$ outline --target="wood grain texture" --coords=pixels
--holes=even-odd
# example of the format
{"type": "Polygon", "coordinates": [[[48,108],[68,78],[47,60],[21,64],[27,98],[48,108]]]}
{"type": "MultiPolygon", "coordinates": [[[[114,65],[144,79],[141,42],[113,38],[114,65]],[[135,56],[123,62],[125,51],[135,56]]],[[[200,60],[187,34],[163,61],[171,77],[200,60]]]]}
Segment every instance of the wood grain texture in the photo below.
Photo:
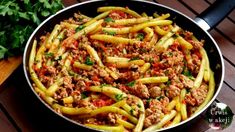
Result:
{"type": "Polygon", "coordinates": [[[0,124],[0,130],[3,132],[17,132],[17,131],[13,126],[6,116],[4,112],[3,112],[1,108],[0,109],[0,122],[1,126],[0,124]]]}
{"type": "Polygon", "coordinates": [[[22,57],[20,56],[16,56],[18,57],[11,57],[6,60],[1,60],[0,63],[0,86],[14,71],[22,62],[22,57]]]}
{"type": "Polygon", "coordinates": [[[6,88],[1,92],[0,97],[0,102],[7,111],[16,124],[20,129],[22,131],[28,131],[26,132],[34,131],[32,121],[29,121],[30,117],[28,110],[28,106],[30,106],[29,103],[27,107],[27,103],[24,97],[25,97],[24,92],[25,94],[25,89],[30,88],[26,85],[26,81],[21,76],[23,75],[22,72],[17,72],[18,70],[16,72],[17,76],[16,74],[13,79],[13,77],[10,77],[2,86],[6,88]],[[20,86],[19,84],[20,81],[20,86]]]}
{"type": "Polygon", "coordinates": [[[168,6],[174,9],[179,11],[188,16],[191,18],[195,18],[197,16],[189,10],[183,5],[178,1],[174,0],[155,0],[161,4],[168,6]]]}
{"type": "MultiPolygon", "coordinates": [[[[5,107],[7,111],[22,131],[53,131],[52,128],[59,128],[66,125],[63,123],[59,124],[57,119],[50,118],[53,113],[47,114],[48,110],[38,110],[42,107],[40,107],[32,100],[25,96],[25,91],[30,89],[29,88],[26,81],[22,76],[24,76],[22,68],[19,67],[18,69],[5,83],[0,86],[0,103],[5,107]],[[55,121],[54,125],[50,124],[55,121]],[[20,86],[18,82],[21,82],[20,86]]],[[[217,98],[218,101],[223,102],[229,105],[235,113],[235,102],[234,104],[235,96],[235,80],[235,46],[233,42],[235,39],[234,33],[233,33],[235,25],[233,21],[235,20],[235,11],[232,11],[216,28],[210,31],[210,33],[217,43],[221,50],[224,57],[225,67],[225,80],[223,84],[222,88],[217,98]]],[[[193,18],[199,13],[206,9],[209,5],[216,0],[177,0],[155,0],[158,2],[173,8],[193,18]]],[[[185,131],[196,132],[213,132],[214,130],[210,129],[205,119],[204,115],[200,115],[199,119],[195,122],[190,124],[190,126],[184,129],[185,131]]],[[[5,132],[8,128],[10,132],[16,130],[12,126],[8,119],[5,118],[4,113],[0,111],[0,132],[5,132]]],[[[78,0],[63,0],[65,7],[76,3],[78,0]]],[[[235,128],[235,121],[233,121],[232,125],[228,128],[222,131],[225,132],[233,132],[235,128]]],[[[0,68],[4,68],[4,72],[0,70],[0,77],[9,67],[4,65],[4,62],[2,67],[0,61],[0,68]]],[[[22,58],[14,60],[13,58],[9,63],[14,62],[18,60],[20,66],[22,58]]],[[[60,128],[59,131],[63,131],[60,128]]],[[[66,131],[70,131],[67,128],[66,131]]],[[[85,0],[79,0],[82,1],[87,1],[85,0]]]]}
{"type": "Polygon", "coordinates": [[[76,4],[78,0],[64,0],[62,1],[65,7],[67,7],[71,5],[76,4]]]}
{"type": "Polygon", "coordinates": [[[224,57],[225,57],[229,60],[234,64],[235,64],[235,56],[234,58],[235,52],[234,53],[235,49],[235,46],[228,40],[222,36],[219,32],[215,30],[211,30],[210,33],[213,37],[217,43],[224,57]]]}
{"type": "Polygon", "coordinates": [[[235,20],[235,10],[234,10],[229,14],[229,18],[231,18],[234,22],[235,20]]]}
{"type": "MultiPolygon", "coordinates": [[[[235,29],[235,24],[227,18],[226,18],[220,22],[216,27],[216,29],[220,31],[223,34],[228,37],[229,40],[231,40],[231,42],[235,42],[235,34],[233,32],[235,29]],[[231,28],[226,28],[226,27],[230,27],[231,28]]],[[[181,0],[184,5],[185,3],[185,5],[190,7],[194,11],[198,14],[199,14],[204,11],[204,10],[210,6],[211,5],[206,2],[207,1],[200,0],[181,0]]]]}
{"type": "Polygon", "coordinates": [[[225,70],[225,79],[224,77],[225,82],[229,85],[235,90],[235,80],[234,82],[235,76],[235,69],[229,62],[225,60],[224,62],[225,64],[226,69],[225,70]]]}

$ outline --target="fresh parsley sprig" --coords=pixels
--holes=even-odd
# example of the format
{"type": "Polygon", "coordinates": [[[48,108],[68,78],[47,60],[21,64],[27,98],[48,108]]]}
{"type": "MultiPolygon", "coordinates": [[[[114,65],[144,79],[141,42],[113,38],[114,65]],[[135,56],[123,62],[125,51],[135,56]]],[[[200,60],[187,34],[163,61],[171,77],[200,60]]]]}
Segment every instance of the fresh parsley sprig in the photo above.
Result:
{"type": "Polygon", "coordinates": [[[0,3],[0,21],[1,19],[0,26],[0,59],[2,59],[10,56],[19,55],[23,52],[26,43],[30,35],[37,26],[45,19],[49,16],[55,13],[59,10],[63,8],[63,4],[62,4],[61,0],[41,0],[35,1],[25,0],[21,1],[17,0],[1,0],[0,3]]]}

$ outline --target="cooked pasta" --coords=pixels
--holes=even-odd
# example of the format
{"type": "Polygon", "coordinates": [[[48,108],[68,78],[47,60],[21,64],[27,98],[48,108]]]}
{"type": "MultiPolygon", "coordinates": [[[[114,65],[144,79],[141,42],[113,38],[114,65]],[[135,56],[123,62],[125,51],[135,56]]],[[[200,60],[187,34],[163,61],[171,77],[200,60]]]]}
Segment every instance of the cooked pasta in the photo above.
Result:
{"type": "Polygon", "coordinates": [[[88,17],[82,14],[75,14],[74,17],[56,24],[52,32],[41,36],[39,40],[35,40],[32,48],[28,65],[34,89],[42,99],[46,102],[57,112],[88,127],[99,130],[116,131],[152,131],[167,127],[173,126],[188,118],[203,108],[209,101],[214,93],[214,75],[210,68],[209,60],[206,52],[203,47],[204,41],[198,41],[195,37],[192,32],[183,29],[171,20],[169,12],[163,15],[154,13],[153,16],[149,16],[145,13],[140,14],[128,8],[108,6],[110,7],[101,7],[96,10],[101,13],[93,18],[88,17]]]}

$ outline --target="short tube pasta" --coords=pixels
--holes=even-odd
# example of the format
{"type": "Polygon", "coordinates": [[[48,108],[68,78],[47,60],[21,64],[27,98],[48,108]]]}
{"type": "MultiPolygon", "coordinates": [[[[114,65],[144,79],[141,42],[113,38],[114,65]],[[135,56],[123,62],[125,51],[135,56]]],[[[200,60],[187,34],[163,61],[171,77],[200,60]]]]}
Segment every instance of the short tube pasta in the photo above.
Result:
{"type": "Polygon", "coordinates": [[[144,84],[152,83],[156,83],[167,82],[168,81],[168,77],[164,76],[161,76],[157,77],[151,77],[141,78],[136,81],[138,81],[144,84]]]}

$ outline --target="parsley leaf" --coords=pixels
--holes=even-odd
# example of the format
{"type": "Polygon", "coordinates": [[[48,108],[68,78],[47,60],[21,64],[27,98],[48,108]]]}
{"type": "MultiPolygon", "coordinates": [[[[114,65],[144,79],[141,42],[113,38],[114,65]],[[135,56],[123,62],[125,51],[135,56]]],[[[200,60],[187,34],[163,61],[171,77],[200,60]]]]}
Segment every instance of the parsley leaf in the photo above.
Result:
{"type": "Polygon", "coordinates": [[[115,97],[116,100],[119,101],[123,99],[123,94],[116,94],[115,97]]]}
{"type": "Polygon", "coordinates": [[[152,99],[150,98],[146,100],[146,105],[149,106],[152,99]]]}
{"type": "Polygon", "coordinates": [[[94,63],[95,62],[91,61],[90,57],[86,57],[85,64],[88,65],[93,65],[94,63]]]}
{"type": "Polygon", "coordinates": [[[164,98],[164,96],[159,96],[155,98],[160,101],[160,100],[164,98]]]}
{"type": "Polygon", "coordinates": [[[81,93],[81,98],[84,99],[88,97],[88,93],[85,91],[81,93]]]}
{"type": "Polygon", "coordinates": [[[49,52],[44,54],[45,56],[45,58],[51,58],[55,55],[53,53],[49,52]]]}
{"type": "Polygon", "coordinates": [[[83,29],[84,28],[86,27],[83,25],[81,25],[74,30],[77,32],[83,29]]]}
{"type": "Polygon", "coordinates": [[[192,73],[188,70],[184,70],[182,74],[188,77],[190,78],[188,79],[193,79],[193,77],[192,73]]]}
{"type": "Polygon", "coordinates": [[[168,80],[166,83],[167,87],[168,86],[171,84],[171,80],[168,80]]]}
{"type": "Polygon", "coordinates": [[[114,22],[114,20],[112,18],[108,17],[103,20],[106,22],[114,22]]]}
{"type": "Polygon", "coordinates": [[[138,60],[141,59],[137,56],[132,58],[128,61],[138,60]]]}
{"type": "Polygon", "coordinates": [[[131,115],[134,115],[134,109],[132,107],[130,111],[131,115]]]}
{"type": "Polygon", "coordinates": [[[134,86],[136,82],[134,81],[127,83],[126,86],[133,87],[134,86]]]}
{"type": "Polygon", "coordinates": [[[24,0],[18,1],[20,0],[2,0],[0,3],[0,21],[1,19],[0,26],[0,59],[8,57],[14,55],[18,55],[22,53],[24,49],[24,47],[29,37],[36,27],[44,20],[50,15],[54,14],[55,13],[59,10],[63,8],[63,6],[61,0],[52,0],[54,1],[42,0],[36,1],[24,0]]]}
{"type": "Polygon", "coordinates": [[[144,39],[144,34],[142,33],[138,33],[137,35],[137,39],[141,41],[144,39]]]}
{"type": "Polygon", "coordinates": [[[0,45],[0,58],[4,58],[4,55],[7,54],[5,53],[9,51],[4,47],[0,45]]]}
{"type": "Polygon", "coordinates": [[[58,61],[62,60],[62,56],[58,56],[58,57],[54,59],[54,61],[58,61]]]}

